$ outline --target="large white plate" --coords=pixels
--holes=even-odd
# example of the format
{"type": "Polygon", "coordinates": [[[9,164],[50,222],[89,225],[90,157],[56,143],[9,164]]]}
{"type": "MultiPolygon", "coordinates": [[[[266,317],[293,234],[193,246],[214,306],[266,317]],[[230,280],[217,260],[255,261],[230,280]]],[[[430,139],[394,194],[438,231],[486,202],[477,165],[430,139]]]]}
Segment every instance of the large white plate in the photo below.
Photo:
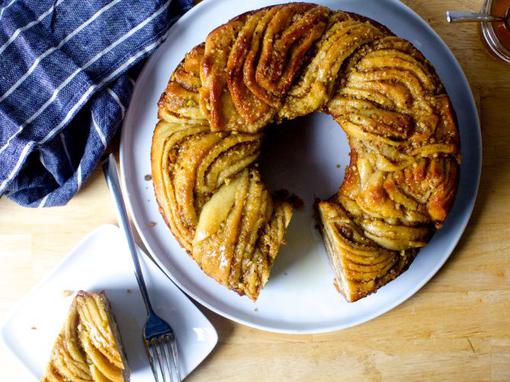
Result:
{"type": "Polygon", "coordinates": [[[143,178],[150,173],[150,149],[152,132],[156,122],[157,102],[172,72],[188,50],[205,39],[208,32],[236,15],[246,11],[277,3],[270,0],[206,0],[194,8],[173,26],[166,41],[150,59],[138,80],[123,128],[121,147],[121,162],[124,186],[128,193],[130,207],[137,227],[145,244],[164,270],[181,288],[198,301],[219,314],[246,325],[270,331],[293,333],[314,333],[336,330],[359,324],[382,314],[406,300],[422,287],[439,269],[449,256],[460,238],[470,216],[475,201],[481,169],[481,140],[478,116],[471,91],[461,68],[448,48],[427,23],[400,2],[389,0],[321,0],[316,2],[332,8],[356,12],[370,17],[390,27],[394,33],[413,42],[435,66],[449,93],[458,117],[463,155],[459,189],[453,208],[444,226],[421,252],[408,271],[373,295],[351,304],[346,303],[333,286],[333,277],[322,242],[314,227],[312,204],[315,197],[328,197],[335,192],[343,177],[343,172],[348,160],[348,147],[344,134],[332,119],[325,115],[317,114],[291,122],[287,128],[274,129],[265,162],[264,178],[273,189],[286,188],[299,195],[306,203],[305,209],[295,213],[287,234],[287,242],[276,261],[270,280],[255,303],[224,288],[205,275],[174,239],[159,213],[151,182],[143,178]]]}
{"type": "MultiPolygon", "coordinates": [[[[118,227],[111,225],[105,225],[100,227],[81,242],[65,259],[50,276],[32,291],[13,311],[1,329],[1,336],[5,345],[30,371],[34,380],[40,380],[47,364],[53,344],[64,322],[73,296],[65,296],[64,291],[77,291],[81,289],[89,291],[105,291],[111,303],[119,328],[130,368],[132,382],[154,382],[154,378],[150,369],[143,345],[142,330],[146,317],[145,307],[138,288],[130,255],[123,235],[118,227]]],[[[199,365],[217,344],[217,333],[210,323],[198,309],[158,268],[153,262],[146,257],[141,263],[154,310],[171,324],[176,334],[179,344],[181,375],[186,376],[199,365]]],[[[17,378],[18,382],[31,380],[28,375],[17,378]]]]}

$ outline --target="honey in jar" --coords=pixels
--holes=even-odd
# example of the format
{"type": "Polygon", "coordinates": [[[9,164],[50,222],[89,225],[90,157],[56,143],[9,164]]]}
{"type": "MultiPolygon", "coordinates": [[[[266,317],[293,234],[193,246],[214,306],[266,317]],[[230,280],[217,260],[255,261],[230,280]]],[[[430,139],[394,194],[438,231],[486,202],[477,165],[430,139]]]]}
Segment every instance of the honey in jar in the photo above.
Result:
{"type": "MultiPolygon", "coordinates": [[[[505,26],[504,22],[492,22],[482,23],[481,30],[485,45],[494,56],[507,63],[510,64],[510,30],[505,26]]],[[[495,16],[504,17],[510,6],[510,0],[485,0],[482,7],[482,12],[495,16]]]]}

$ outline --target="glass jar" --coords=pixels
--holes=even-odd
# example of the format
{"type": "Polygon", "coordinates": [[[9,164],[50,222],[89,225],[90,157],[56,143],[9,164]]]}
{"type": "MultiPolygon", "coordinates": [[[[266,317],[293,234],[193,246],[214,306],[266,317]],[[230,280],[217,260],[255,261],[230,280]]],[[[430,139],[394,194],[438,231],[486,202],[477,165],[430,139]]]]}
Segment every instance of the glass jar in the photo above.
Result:
{"type": "MultiPolygon", "coordinates": [[[[491,22],[487,23],[481,23],[481,29],[483,40],[491,54],[510,65],[510,44],[510,35],[510,31],[503,29],[499,30],[496,28],[504,28],[503,23],[497,22],[491,22]],[[505,37],[504,33],[508,33],[508,39],[502,39],[505,37]]],[[[510,5],[510,0],[484,0],[482,7],[482,13],[489,15],[500,16],[504,16],[506,10],[510,5]]]]}
{"type": "MultiPolygon", "coordinates": [[[[496,28],[504,28],[503,23],[497,22],[483,22],[481,25],[481,33],[485,44],[491,53],[496,57],[504,62],[510,64],[510,31],[501,29],[500,31],[496,28]],[[502,34],[508,34],[508,39],[504,39],[502,38],[507,37],[502,34]]],[[[487,15],[504,16],[506,10],[510,5],[510,0],[484,0],[483,2],[481,11],[487,15]]]]}

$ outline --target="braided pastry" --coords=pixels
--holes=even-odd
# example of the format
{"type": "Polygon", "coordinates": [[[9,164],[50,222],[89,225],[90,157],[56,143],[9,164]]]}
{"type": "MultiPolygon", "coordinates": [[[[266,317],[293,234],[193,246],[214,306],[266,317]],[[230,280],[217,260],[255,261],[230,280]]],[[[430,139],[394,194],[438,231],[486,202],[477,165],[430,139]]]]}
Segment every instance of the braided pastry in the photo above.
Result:
{"type": "Polygon", "coordinates": [[[272,197],[261,181],[257,165],[263,129],[269,124],[319,111],[330,114],[347,134],[351,149],[350,162],[338,194],[317,205],[327,250],[342,293],[348,301],[355,301],[373,292],[405,271],[417,253],[444,222],[455,195],[460,161],[458,131],[449,99],[432,66],[411,43],[395,36],[385,27],[365,17],[306,3],[291,3],[261,9],[241,15],[212,31],[204,43],[193,48],[175,70],[159,103],[159,121],[154,132],[152,148],[152,168],[155,190],[161,212],[176,238],[206,273],[230,289],[255,299],[266,282],[292,214],[291,203],[272,197]]]}
{"type": "Polygon", "coordinates": [[[120,340],[120,336],[108,301],[104,292],[98,293],[91,293],[80,291],[73,301],[66,321],[54,345],[49,363],[41,382],[64,382],[68,381],[79,382],[122,382],[129,381],[129,371],[120,340]]]}

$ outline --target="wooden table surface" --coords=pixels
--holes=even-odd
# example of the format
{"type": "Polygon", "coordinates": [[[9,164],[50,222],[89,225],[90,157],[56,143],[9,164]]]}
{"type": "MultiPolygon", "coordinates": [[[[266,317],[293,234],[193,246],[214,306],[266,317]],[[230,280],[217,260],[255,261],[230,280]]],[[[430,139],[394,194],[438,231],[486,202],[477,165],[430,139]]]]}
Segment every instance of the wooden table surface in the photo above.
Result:
{"type": "MultiPolygon", "coordinates": [[[[296,336],[267,333],[231,322],[207,310],[202,309],[219,332],[219,342],[215,350],[190,377],[188,381],[377,381],[510,381],[510,67],[491,59],[483,48],[476,25],[448,26],[443,13],[448,9],[479,10],[481,0],[404,1],[426,19],[448,44],[464,68],[479,106],[482,128],[484,154],[482,180],[475,210],[461,241],[448,262],[432,280],[412,298],[387,314],[354,328],[328,334],[296,336]]],[[[25,209],[3,198],[0,202],[0,322],[4,319],[8,311],[42,278],[56,265],[81,238],[101,224],[116,222],[112,203],[102,176],[97,171],[76,197],[65,207],[45,209],[25,209]]],[[[23,368],[8,355],[4,349],[0,349],[0,379],[4,381],[24,381],[23,368]]]]}

